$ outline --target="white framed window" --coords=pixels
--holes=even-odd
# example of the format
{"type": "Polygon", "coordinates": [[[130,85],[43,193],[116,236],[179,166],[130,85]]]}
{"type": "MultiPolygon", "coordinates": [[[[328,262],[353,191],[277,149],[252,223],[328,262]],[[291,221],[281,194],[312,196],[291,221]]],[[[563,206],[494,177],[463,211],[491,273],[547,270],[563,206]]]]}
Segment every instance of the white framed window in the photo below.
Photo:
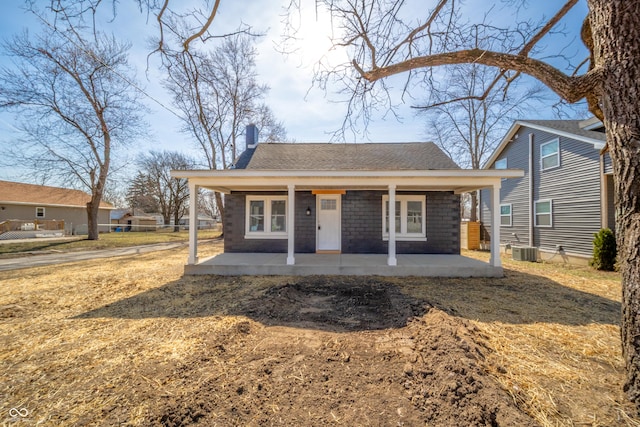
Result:
{"type": "Polygon", "coordinates": [[[246,196],[246,213],[245,238],[287,238],[287,196],[246,196]]]}
{"type": "Polygon", "coordinates": [[[45,218],[45,212],[46,214],[45,207],[36,207],[35,216],[37,218],[45,218]]]}
{"type": "MultiPolygon", "coordinates": [[[[425,196],[417,195],[396,195],[395,210],[395,218],[396,240],[417,241],[426,241],[426,200],[425,196]]],[[[388,240],[389,236],[389,199],[388,195],[384,195],[382,200],[383,212],[382,218],[383,222],[383,240],[388,240]]]]}
{"type": "Polygon", "coordinates": [[[540,156],[541,170],[545,170],[555,168],[560,165],[560,161],[559,138],[551,141],[540,145],[540,156]]]}
{"type": "Polygon", "coordinates": [[[512,205],[510,204],[501,204],[500,207],[500,222],[501,226],[511,227],[512,225],[512,205]]]}
{"type": "Polygon", "coordinates": [[[535,226],[540,227],[552,227],[552,200],[539,200],[534,203],[534,208],[535,226]]]}

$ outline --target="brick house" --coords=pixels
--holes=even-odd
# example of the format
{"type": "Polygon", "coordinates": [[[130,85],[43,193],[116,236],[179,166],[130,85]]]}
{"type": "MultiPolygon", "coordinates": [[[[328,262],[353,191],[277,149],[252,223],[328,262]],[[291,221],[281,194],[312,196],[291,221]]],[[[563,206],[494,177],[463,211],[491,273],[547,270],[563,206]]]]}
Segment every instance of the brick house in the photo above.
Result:
{"type": "MultiPolygon", "coordinates": [[[[460,255],[460,193],[483,188],[499,188],[502,178],[520,176],[522,172],[511,170],[462,170],[433,143],[342,144],[316,143],[258,143],[255,128],[248,126],[246,150],[237,159],[234,169],[221,171],[172,171],[175,177],[188,178],[192,197],[200,186],[224,193],[225,203],[224,232],[224,254],[286,254],[286,265],[295,266],[298,254],[384,255],[383,264],[390,267],[398,266],[398,255],[460,255]]],[[[198,264],[196,230],[191,231],[189,265],[198,264]]],[[[500,269],[499,257],[493,257],[492,266],[500,269]]]]}

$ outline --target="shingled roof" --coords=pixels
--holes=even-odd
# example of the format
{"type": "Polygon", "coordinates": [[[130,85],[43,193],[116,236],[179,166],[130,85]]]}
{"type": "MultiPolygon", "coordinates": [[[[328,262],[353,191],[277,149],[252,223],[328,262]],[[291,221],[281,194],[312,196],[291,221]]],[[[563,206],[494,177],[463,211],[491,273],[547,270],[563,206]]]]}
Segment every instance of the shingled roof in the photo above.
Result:
{"type": "Polygon", "coordinates": [[[581,127],[582,120],[521,120],[519,121],[526,125],[527,123],[545,127],[555,130],[575,135],[598,140],[605,142],[606,140],[606,134],[603,132],[599,132],[591,130],[587,130],[581,127]]]}
{"type": "MultiPolygon", "coordinates": [[[[5,203],[9,204],[14,203],[50,206],[85,207],[92,197],[83,191],[63,188],[21,183],[0,180],[0,203],[5,203]]],[[[101,201],[100,208],[112,209],[112,205],[101,201]]]]}
{"type": "Polygon", "coordinates": [[[282,170],[387,170],[425,170],[460,169],[457,165],[433,143],[427,142],[419,143],[362,143],[356,144],[334,143],[259,143],[254,150],[247,150],[236,162],[237,169],[282,170]]]}

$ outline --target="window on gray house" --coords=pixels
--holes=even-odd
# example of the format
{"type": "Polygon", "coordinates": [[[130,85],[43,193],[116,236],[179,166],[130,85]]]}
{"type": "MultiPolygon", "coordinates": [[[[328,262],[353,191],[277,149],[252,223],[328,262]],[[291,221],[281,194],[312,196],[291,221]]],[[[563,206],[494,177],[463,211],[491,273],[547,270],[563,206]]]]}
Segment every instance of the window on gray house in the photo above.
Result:
{"type": "Polygon", "coordinates": [[[508,226],[508,227],[512,226],[512,205],[510,204],[503,204],[501,205],[500,206],[500,222],[501,226],[508,226]]]}
{"type": "Polygon", "coordinates": [[[552,227],[552,200],[541,200],[534,203],[534,207],[535,219],[535,226],[542,227],[552,227]]]}
{"type": "Polygon", "coordinates": [[[560,163],[559,152],[559,139],[554,140],[540,145],[541,169],[544,170],[553,168],[558,167],[560,163]]]}

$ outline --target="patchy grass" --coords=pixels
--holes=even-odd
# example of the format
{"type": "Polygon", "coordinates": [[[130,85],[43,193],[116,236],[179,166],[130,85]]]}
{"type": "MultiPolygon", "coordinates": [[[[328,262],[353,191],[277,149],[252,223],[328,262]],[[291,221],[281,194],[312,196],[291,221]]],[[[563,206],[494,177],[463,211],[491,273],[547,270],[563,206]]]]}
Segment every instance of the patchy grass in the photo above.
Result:
{"type": "MultiPolygon", "coordinates": [[[[147,425],[169,407],[185,420],[224,415],[222,406],[237,403],[236,410],[251,408],[266,416],[262,421],[286,424],[288,414],[282,403],[282,396],[292,397],[307,390],[312,379],[325,378],[325,388],[318,388],[317,405],[334,402],[334,409],[324,414],[327,420],[344,421],[344,405],[355,411],[364,397],[394,391],[398,385],[382,381],[376,388],[370,382],[362,395],[345,394],[366,382],[364,376],[339,383],[340,374],[355,370],[371,376],[354,362],[386,345],[384,357],[370,359],[376,366],[372,372],[390,370],[396,357],[415,357],[418,330],[406,327],[377,332],[366,328],[354,333],[332,333],[320,328],[265,324],[242,302],[267,295],[269,289],[298,280],[291,277],[182,277],[186,249],[140,255],[129,259],[91,261],[0,273],[0,396],[0,423],[11,423],[10,408],[26,409],[29,424],[80,425],[109,424],[147,425]],[[331,362],[337,371],[311,371],[314,354],[331,362]],[[261,408],[247,406],[259,388],[272,404],[261,408]],[[208,401],[197,396],[202,390],[215,390],[208,401]],[[255,380],[268,371],[273,381],[255,380]],[[260,357],[255,351],[268,348],[260,357]],[[347,353],[356,347],[361,353],[347,353]],[[284,384],[291,389],[276,390],[284,384]]],[[[640,420],[622,394],[624,375],[620,344],[620,277],[617,273],[601,272],[582,267],[512,261],[504,257],[505,279],[351,278],[350,282],[384,281],[415,300],[441,309],[445,318],[458,318],[473,325],[460,345],[471,339],[486,347],[482,361],[486,375],[501,384],[515,404],[543,426],[640,426],[640,420]]],[[[202,258],[221,251],[220,242],[199,245],[202,258]]],[[[399,392],[393,403],[420,398],[399,392]]],[[[238,418],[240,424],[259,425],[259,419],[238,418]]],[[[466,252],[467,256],[488,260],[486,253],[466,252]]],[[[312,399],[305,410],[316,413],[312,399]]],[[[307,309],[309,316],[318,314],[316,309],[307,309]]]]}
{"type": "MultiPolygon", "coordinates": [[[[159,243],[188,241],[188,231],[173,232],[168,230],[153,232],[117,232],[100,234],[99,240],[76,239],[64,240],[43,238],[38,240],[31,240],[27,242],[3,243],[0,240],[0,257],[14,256],[26,252],[30,253],[39,252],[64,251],[91,250],[116,248],[159,243]]],[[[215,230],[202,230],[198,231],[198,239],[206,239],[219,237],[221,231],[215,230]]]]}

